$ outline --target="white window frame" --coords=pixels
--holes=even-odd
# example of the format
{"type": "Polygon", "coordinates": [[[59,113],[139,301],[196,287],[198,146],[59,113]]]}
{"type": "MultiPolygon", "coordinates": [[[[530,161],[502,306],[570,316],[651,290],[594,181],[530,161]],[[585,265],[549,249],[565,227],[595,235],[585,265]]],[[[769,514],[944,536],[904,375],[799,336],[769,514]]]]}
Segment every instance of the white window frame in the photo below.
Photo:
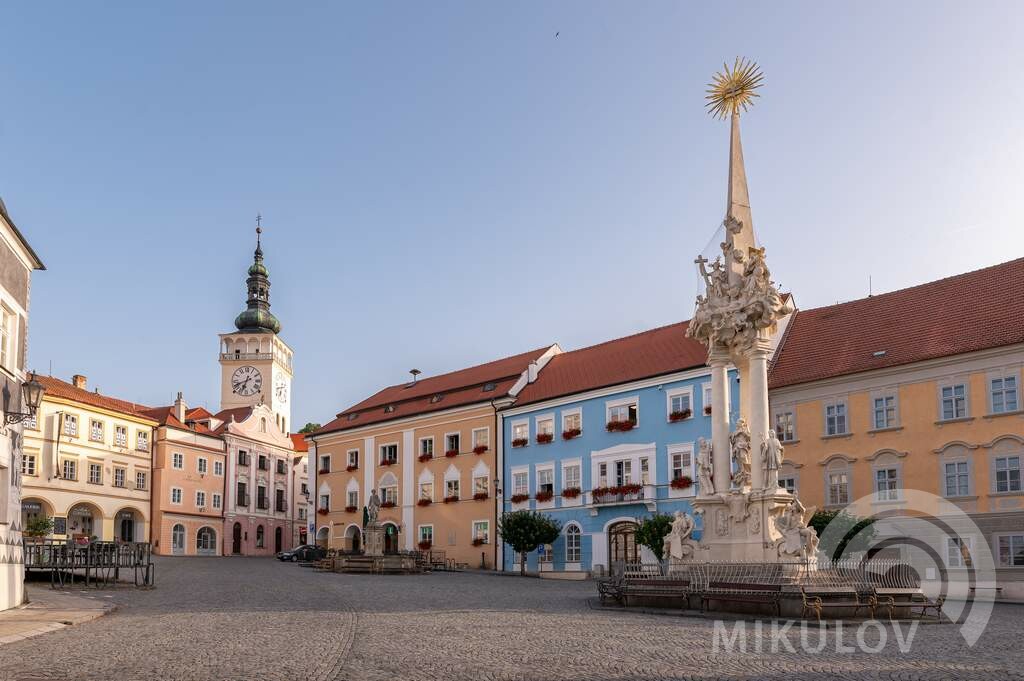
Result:
{"type": "Polygon", "coordinates": [[[206,504],[206,492],[202,490],[196,490],[195,503],[197,508],[205,508],[206,504]]]}
{"type": "Polygon", "coordinates": [[[1024,491],[1024,452],[1017,452],[1015,453],[1004,453],[992,456],[992,476],[991,489],[994,494],[1015,494],[1024,491]],[[1003,470],[1007,473],[1006,478],[1007,490],[999,490],[998,473],[1000,472],[999,465],[999,460],[1007,460],[1006,466],[1003,470]],[[1017,470],[1016,490],[1012,488],[1010,471],[1017,470]],[[1010,468],[1010,459],[1016,459],[1016,468],[1010,468]]]}
{"type": "Polygon", "coordinates": [[[417,500],[427,500],[434,501],[434,479],[429,479],[427,480],[420,480],[418,483],[418,495],[417,500]],[[424,493],[424,487],[429,486],[429,494],[425,496],[424,493]]]}
{"type": "Polygon", "coordinates": [[[775,429],[779,441],[785,443],[792,443],[798,441],[796,411],[792,405],[781,406],[774,411],[772,417],[772,428],[775,429]],[[779,432],[779,418],[789,416],[790,437],[786,437],[787,433],[785,428],[781,434],[779,432]]]}
{"type": "Polygon", "coordinates": [[[779,477],[779,487],[788,491],[792,494],[798,494],[798,478],[795,474],[793,475],[786,474],[779,477]],[[792,488],[784,483],[788,480],[793,482],[792,488]]]}
{"type": "MultiPolygon", "coordinates": [[[[574,458],[572,459],[563,459],[561,462],[561,489],[564,490],[572,487],[576,487],[580,489],[581,494],[578,499],[582,498],[583,484],[582,475],[583,471],[582,458],[574,458]],[[569,469],[576,467],[578,477],[577,484],[573,485],[569,484],[567,472],[569,469]]],[[[568,501],[574,501],[571,499],[566,500],[563,496],[563,505],[568,501]]]]}
{"type": "Polygon", "coordinates": [[[347,503],[346,506],[355,506],[358,510],[359,504],[359,489],[351,489],[346,491],[346,496],[347,502],[356,502],[354,503],[347,503]]]}
{"type": "Polygon", "coordinates": [[[612,422],[611,414],[613,409],[625,408],[628,416],[629,407],[634,406],[636,417],[634,424],[634,429],[640,427],[639,404],[640,400],[638,395],[632,395],[632,396],[606,401],[605,406],[606,417],[605,424],[612,422]]]}
{"type": "Polygon", "coordinates": [[[530,438],[530,423],[528,419],[520,419],[522,420],[513,421],[510,426],[510,443],[517,440],[524,440],[525,444],[519,446],[528,446],[530,438]],[[518,433],[519,429],[524,429],[524,433],[518,433]]]}
{"type": "Polygon", "coordinates": [[[555,418],[553,413],[547,413],[534,417],[534,427],[535,437],[540,435],[543,433],[548,433],[554,436],[555,432],[555,418]],[[543,426],[545,430],[541,430],[543,426]]]}
{"type": "Polygon", "coordinates": [[[993,550],[996,566],[1003,568],[1024,568],[1024,563],[1017,565],[1013,565],[1013,537],[1020,537],[1021,550],[1024,551],[1024,532],[1001,532],[993,535],[993,550]],[[1001,540],[1004,538],[1010,539],[1009,545],[1010,553],[1010,561],[1008,564],[1002,562],[1000,550],[1001,540]]]}
{"type": "Polygon", "coordinates": [[[90,484],[103,485],[103,463],[92,461],[87,461],[87,482],[90,484]],[[95,479],[93,474],[94,470],[97,474],[95,479]]]}
{"type": "Polygon", "coordinates": [[[490,431],[489,427],[472,428],[471,437],[472,448],[474,449],[479,446],[486,445],[489,449],[491,445],[490,440],[490,431]],[[486,441],[482,442],[480,440],[480,434],[483,433],[486,441]]]}
{"type": "Polygon", "coordinates": [[[852,490],[852,468],[847,461],[844,465],[826,466],[824,474],[825,476],[825,497],[826,507],[846,506],[850,503],[852,490]],[[833,498],[831,476],[834,474],[843,474],[845,477],[845,500],[837,500],[833,498]]]}
{"type": "Polygon", "coordinates": [[[574,522],[570,522],[566,527],[564,531],[565,545],[565,557],[566,569],[579,569],[579,565],[582,560],[582,529],[578,523],[574,522]],[[571,547],[569,539],[570,535],[576,536],[576,547],[571,547]],[[574,549],[575,553],[569,553],[574,549]],[[575,533],[570,531],[575,529],[575,533]]]}
{"type": "Polygon", "coordinates": [[[966,564],[962,555],[962,547],[966,545],[969,559],[973,562],[973,558],[976,554],[974,548],[974,537],[970,536],[965,537],[957,536],[953,537],[947,536],[945,539],[945,547],[944,562],[948,568],[966,568],[971,566],[966,564]],[[957,548],[956,554],[952,551],[954,544],[957,548]]]}
{"type": "Polygon", "coordinates": [[[824,437],[838,437],[851,434],[848,401],[844,398],[837,398],[822,402],[823,429],[824,437]],[[829,415],[829,408],[835,409],[834,416],[836,424],[836,432],[830,432],[829,415]],[[842,407],[843,430],[838,430],[839,420],[839,407],[842,407]]]}
{"type": "MultiPolygon", "coordinates": [[[[521,494],[530,495],[530,471],[529,466],[521,466],[510,469],[511,482],[512,480],[510,497],[521,494]],[[525,485],[521,488],[517,486],[517,478],[520,476],[525,476],[525,485]]],[[[527,505],[529,500],[512,505],[515,506],[527,505]]]]}
{"type": "Polygon", "coordinates": [[[986,376],[986,384],[988,403],[988,411],[990,415],[1007,414],[1011,414],[1016,413],[1021,410],[1021,405],[1020,380],[1019,371],[1012,370],[1001,372],[991,373],[986,376]],[[1007,389],[1004,383],[1009,379],[1013,379],[1014,383],[1012,390],[1014,394],[1014,404],[1012,409],[1007,408],[1006,401],[1006,395],[1007,389]],[[998,412],[995,408],[995,399],[996,391],[994,385],[994,381],[1002,381],[1002,387],[999,392],[1000,392],[1003,402],[1003,406],[998,412]]]}
{"type": "Polygon", "coordinates": [[[449,440],[452,436],[456,436],[458,439],[458,446],[454,448],[458,453],[462,453],[462,444],[461,431],[453,431],[451,432],[446,432],[444,435],[444,445],[445,455],[450,449],[450,444],[449,440]]]}
{"type": "Polygon", "coordinates": [[[471,542],[480,536],[478,532],[478,525],[484,525],[483,537],[485,541],[485,544],[490,544],[491,539],[490,532],[490,521],[487,519],[479,519],[471,521],[470,532],[470,540],[471,542]]]}
{"type": "Polygon", "coordinates": [[[128,432],[128,427],[115,424],[114,431],[114,445],[117,447],[127,448],[128,432]]]}
{"type": "Polygon", "coordinates": [[[974,487],[972,462],[969,458],[959,457],[960,458],[940,459],[940,480],[943,497],[950,498],[967,497],[971,496],[974,487]],[[967,488],[964,494],[959,494],[960,484],[960,477],[965,474],[958,471],[961,465],[965,468],[965,472],[967,480],[966,485],[967,488]],[[950,474],[947,470],[947,466],[954,466],[954,471],[952,475],[955,479],[956,488],[953,494],[950,494],[949,481],[950,474]]]}
{"type": "Polygon", "coordinates": [[[216,476],[223,476],[224,472],[224,467],[223,462],[219,460],[214,460],[213,474],[216,476]]]}
{"type": "Polygon", "coordinates": [[[712,407],[712,384],[709,382],[705,382],[701,384],[702,388],[702,398],[701,413],[707,416],[711,416],[707,411],[707,407],[712,407]]]}
{"type": "Polygon", "coordinates": [[[182,488],[178,487],[171,487],[170,494],[170,504],[179,506],[182,505],[182,498],[183,492],[182,488]]]}
{"type": "Polygon", "coordinates": [[[872,468],[873,495],[876,502],[895,502],[903,499],[902,468],[897,464],[881,464],[872,468]],[[884,490],[878,487],[883,481],[886,485],[884,490]],[[882,473],[886,474],[884,480],[879,477],[882,473]]]}
{"type": "Polygon", "coordinates": [[[62,424],[61,431],[63,436],[68,437],[78,437],[78,415],[76,414],[65,413],[62,418],[62,424]]]}
{"type": "Polygon", "coordinates": [[[16,313],[5,305],[0,305],[0,366],[14,373],[17,354],[16,350],[17,348],[17,317],[16,313]]]}
{"type": "Polygon", "coordinates": [[[561,428],[562,433],[572,429],[566,427],[566,418],[577,417],[579,423],[578,427],[582,436],[583,426],[582,409],[578,407],[577,408],[562,410],[560,414],[561,428]]]}
{"type": "Polygon", "coordinates": [[[461,476],[457,477],[445,477],[445,491],[444,498],[454,497],[460,500],[462,499],[461,482],[461,476]],[[453,495],[453,487],[455,492],[453,495]]]}
{"type": "Polygon", "coordinates": [[[942,422],[947,421],[953,421],[970,418],[971,409],[970,406],[970,390],[969,381],[965,378],[940,382],[937,387],[938,409],[938,421],[942,422]],[[953,410],[953,414],[949,418],[945,414],[945,398],[942,391],[950,388],[953,410]],[[956,404],[957,398],[955,394],[957,387],[963,387],[963,414],[957,415],[956,404]]]}
{"type": "Polygon", "coordinates": [[[472,490],[474,496],[479,493],[486,493],[490,497],[490,479],[489,474],[480,475],[474,474],[471,476],[472,484],[472,490]],[[480,480],[484,481],[482,485],[478,484],[480,480]]]}
{"type": "MultiPolygon", "coordinates": [[[[212,493],[212,497],[211,501],[213,509],[220,509],[222,506],[222,497],[220,493],[212,493]]],[[[304,510],[304,509],[300,507],[300,512],[304,510]]]]}
{"type": "Polygon", "coordinates": [[[23,476],[38,476],[37,460],[37,454],[33,453],[29,454],[23,452],[21,462],[21,471],[23,476]]]}
{"type": "Polygon", "coordinates": [[[888,430],[898,428],[900,424],[900,410],[899,397],[896,390],[886,390],[872,393],[870,396],[870,401],[869,430],[874,431],[888,430]],[[880,426],[877,419],[879,408],[876,402],[880,400],[884,403],[881,410],[884,421],[880,426]],[[891,409],[892,413],[892,419],[890,423],[888,413],[891,409]],[[891,399],[891,406],[887,403],[891,399]]]}
{"type": "Polygon", "coordinates": [[[346,466],[354,465],[358,467],[359,463],[359,456],[360,450],[356,448],[347,450],[346,455],[346,466]],[[353,458],[353,454],[355,455],[353,458]]]}
{"type": "Polygon", "coordinates": [[[418,526],[417,531],[418,542],[429,541],[433,544],[434,536],[434,525],[432,524],[422,524],[418,526]],[[424,531],[429,530],[429,537],[426,537],[424,531]]]}
{"type": "Polygon", "coordinates": [[[205,457],[197,457],[197,473],[204,474],[208,473],[209,468],[208,463],[208,459],[205,457]]]}
{"type": "Polygon", "coordinates": [[[429,453],[433,458],[435,452],[434,445],[434,437],[432,436],[418,438],[418,456],[422,456],[429,453]],[[429,447],[425,449],[425,445],[429,444],[429,447]],[[429,452],[425,450],[429,448],[429,452]]]}
{"type": "Polygon", "coordinates": [[[669,498],[691,497],[696,495],[697,491],[696,458],[696,449],[693,442],[672,443],[666,446],[667,462],[667,468],[669,475],[669,498]],[[689,477],[694,482],[688,489],[677,489],[670,487],[676,470],[675,461],[676,456],[682,457],[682,474],[689,477]],[[687,456],[689,460],[689,466],[685,462],[687,456]]]}
{"type": "Polygon", "coordinates": [[[554,502],[554,494],[556,490],[555,481],[555,467],[553,462],[547,462],[535,465],[535,494],[541,492],[541,472],[550,476],[550,480],[552,499],[546,502],[538,502],[538,506],[543,507],[553,506],[554,502]]]}
{"type": "Polygon", "coordinates": [[[104,432],[105,430],[103,421],[99,419],[90,418],[89,431],[89,440],[93,442],[104,442],[104,432]]]}
{"type": "Polygon", "coordinates": [[[679,397],[686,396],[689,404],[690,416],[682,420],[689,420],[695,417],[696,412],[695,407],[693,389],[693,385],[670,389],[665,391],[666,403],[666,422],[671,422],[670,416],[673,412],[672,403],[674,398],[679,397]]]}
{"type": "Polygon", "coordinates": [[[77,481],[78,462],[77,459],[71,458],[63,458],[60,462],[60,467],[61,479],[66,480],[77,481]],[[66,475],[69,466],[72,473],[70,477],[66,475]]]}
{"type": "Polygon", "coordinates": [[[127,478],[127,469],[122,466],[115,466],[113,469],[113,477],[112,475],[113,486],[117,488],[126,488],[127,478]],[[118,484],[118,473],[120,473],[120,484],[118,484]]]}
{"type": "Polygon", "coordinates": [[[137,433],[136,450],[149,452],[149,432],[140,429],[137,433]]]}
{"type": "Polygon", "coordinates": [[[390,465],[394,466],[400,463],[400,450],[398,442],[389,442],[387,443],[381,443],[378,448],[378,463],[385,461],[384,453],[385,449],[394,448],[395,456],[394,460],[390,465]]]}
{"type": "Polygon", "coordinates": [[[179,452],[172,452],[172,469],[179,470],[184,470],[184,458],[183,453],[179,452]]]}

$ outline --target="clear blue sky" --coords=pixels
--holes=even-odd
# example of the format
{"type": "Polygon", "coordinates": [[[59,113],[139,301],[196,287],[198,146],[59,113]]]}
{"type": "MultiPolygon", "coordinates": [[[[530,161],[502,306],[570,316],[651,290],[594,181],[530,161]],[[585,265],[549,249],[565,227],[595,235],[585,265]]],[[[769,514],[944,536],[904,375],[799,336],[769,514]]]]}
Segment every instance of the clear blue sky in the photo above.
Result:
{"type": "Polygon", "coordinates": [[[263,213],[273,308],[296,355],[293,422],[321,421],[416,367],[430,375],[555,342],[572,349],[689,317],[697,284],[691,260],[710,240],[724,212],[727,126],[704,115],[703,89],[715,70],[738,54],[757,59],[767,76],[762,99],[744,119],[743,133],[755,224],[777,281],[805,308],[863,296],[871,275],[878,293],[1024,255],[1024,123],[1020,66],[1024,61],[1024,3],[709,3],[588,1],[540,3],[18,3],[4,7],[0,86],[0,195],[49,268],[33,278],[29,364],[65,379],[78,371],[106,393],[150,404],[168,404],[180,389],[191,403],[218,406],[217,333],[229,330],[244,301],[244,272],[252,257],[254,215],[263,213]]]}

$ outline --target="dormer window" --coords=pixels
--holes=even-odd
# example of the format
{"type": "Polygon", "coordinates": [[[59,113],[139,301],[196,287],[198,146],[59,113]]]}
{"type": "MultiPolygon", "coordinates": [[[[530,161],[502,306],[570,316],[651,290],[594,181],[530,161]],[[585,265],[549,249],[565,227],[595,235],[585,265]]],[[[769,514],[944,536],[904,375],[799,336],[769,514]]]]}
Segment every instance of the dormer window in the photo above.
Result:
{"type": "Polygon", "coordinates": [[[431,404],[435,404],[441,401],[443,397],[441,394],[436,394],[431,397],[430,402],[431,404]]]}
{"type": "Polygon", "coordinates": [[[388,405],[384,408],[385,413],[393,413],[396,409],[395,405],[391,404],[392,405],[388,405]]]}
{"type": "Polygon", "coordinates": [[[496,389],[497,385],[495,382],[489,382],[484,385],[483,390],[484,392],[488,392],[492,391],[496,389]]]}

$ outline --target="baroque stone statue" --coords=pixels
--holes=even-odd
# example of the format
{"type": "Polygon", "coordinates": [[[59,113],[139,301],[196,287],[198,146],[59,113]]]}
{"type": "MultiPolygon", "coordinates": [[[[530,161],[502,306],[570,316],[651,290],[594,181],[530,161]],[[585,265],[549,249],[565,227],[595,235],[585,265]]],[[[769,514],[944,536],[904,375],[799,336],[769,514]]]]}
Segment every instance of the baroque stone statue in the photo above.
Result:
{"type": "Polygon", "coordinates": [[[713,494],[714,490],[712,477],[713,473],[712,450],[712,446],[711,441],[701,437],[698,441],[697,469],[699,493],[705,496],[713,494]]]}
{"type": "Polygon", "coordinates": [[[735,430],[730,437],[732,461],[736,470],[734,474],[734,481],[737,487],[741,489],[749,487],[751,479],[751,435],[745,419],[739,418],[735,430]]]}
{"type": "Polygon", "coordinates": [[[663,553],[666,557],[680,559],[687,557],[692,554],[693,548],[686,545],[696,525],[694,518],[688,513],[676,510],[669,534],[663,538],[663,553]]]}
{"type": "Polygon", "coordinates": [[[367,505],[367,512],[368,524],[373,524],[377,522],[377,520],[381,504],[379,497],[377,493],[376,489],[372,489],[367,505]]]}
{"type": "Polygon", "coordinates": [[[773,491],[778,487],[779,471],[781,465],[783,461],[784,449],[780,442],[774,429],[769,429],[765,440],[761,446],[761,460],[765,471],[764,484],[766,490],[773,491]]]}
{"type": "Polygon", "coordinates": [[[819,539],[815,530],[808,526],[808,520],[815,510],[813,507],[808,511],[795,495],[775,521],[776,526],[783,536],[777,542],[778,553],[780,557],[804,560],[808,560],[816,556],[819,539]]]}

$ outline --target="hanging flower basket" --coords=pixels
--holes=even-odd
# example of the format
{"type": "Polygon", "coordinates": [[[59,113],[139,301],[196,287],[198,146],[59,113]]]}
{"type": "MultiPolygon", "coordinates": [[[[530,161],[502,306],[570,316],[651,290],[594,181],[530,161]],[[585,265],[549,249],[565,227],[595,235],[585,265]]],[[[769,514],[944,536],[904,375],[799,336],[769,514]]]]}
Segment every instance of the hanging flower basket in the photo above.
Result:
{"type": "Polygon", "coordinates": [[[705,415],[711,415],[712,413],[712,406],[708,405],[703,408],[703,411],[705,415]]]}
{"type": "Polygon", "coordinates": [[[433,456],[432,454],[421,454],[417,459],[421,462],[425,462],[430,460],[434,457],[433,456]]]}
{"type": "Polygon", "coordinates": [[[345,507],[345,511],[349,513],[354,513],[358,510],[358,506],[351,505],[345,507]]]}
{"type": "Polygon", "coordinates": [[[487,540],[481,537],[473,538],[472,544],[474,547],[478,547],[487,544],[487,540]]]}
{"type": "Polygon", "coordinates": [[[633,421],[627,420],[622,421],[609,421],[606,425],[606,430],[609,432],[626,432],[632,430],[636,425],[633,421]]]}
{"type": "Polygon", "coordinates": [[[459,501],[459,497],[454,495],[452,496],[446,496],[443,501],[447,504],[449,503],[453,503],[459,501]]]}
{"type": "Polygon", "coordinates": [[[563,498],[573,499],[579,497],[581,493],[581,489],[577,487],[573,487],[564,489],[563,488],[562,495],[563,498]]]}
{"type": "Polygon", "coordinates": [[[457,457],[459,453],[458,450],[457,450],[452,449],[445,452],[445,456],[448,458],[452,458],[457,457]]]}
{"type": "Polygon", "coordinates": [[[530,498],[528,494],[513,494],[510,499],[512,503],[521,503],[526,501],[530,498]]]}
{"type": "Polygon", "coordinates": [[[489,447],[488,445],[478,445],[472,449],[473,453],[477,455],[481,455],[488,451],[489,447]]]}
{"type": "Polygon", "coordinates": [[[316,512],[320,515],[326,515],[329,513],[329,509],[325,508],[319,508],[316,512]]]}
{"type": "Polygon", "coordinates": [[[323,468],[319,469],[318,474],[322,474],[321,475],[330,473],[330,469],[328,468],[323,468]]]}
{"type": "Polygon", "coordinates": [[[356,470],[359,468],[357,464],[351,464],[346,467],[346,471],[348,472],[352,472],[356,470]]]}
{"type": "Polygon", "coordinates": [[[682,490],[688,489],[693,486],[693,481],[691,477],[687,476],[681,476],[681,477],[673,479],[670,484],[670,488],[682,490]]]}
{"type": "Polygon", "coordinates": [[[539,502],[547,502],[553,500],[553,492],[549,491],[540,491],[535,494],[535,499],[539,502]]]}
{"type": "Polygon", "coordinates": [[[684,420],[690,418],[692,415],[692,410],[689,408],[677,411],[674,411],[669,414],[669,418],[670,422],[676,422],[684,420]]]}
{"type": "Polygon", "coordinates": [[[386,501],[382,503],[381,504],[381,508],[395,508],[397,504],[393,501],[386,501]]]}
{"type": "Polygon", "coordinates": [[[565,430],[561,433],[564,440],[570,440],[577,437],[581,435],[581,428],[574,428],[565,430]]]}
{"type": "Polygon", "coordinates": [[[422,498],[418,500],[417,505],[422,507],[431,505],[432,501],[431,499],[426,498],[422,498]]]}
{"type": "Polygon", "coordinates": [[[386,459],[382,459],[379,465],[383,467],[394,465],[397,462],[386,459]]]}
{"type": "Polygon", "coordinates": [[[432,542],[429,540],[423,540],[418,543],[418,548],[421,550],[426,551],[430,550],[432,546],[432,542]]]}
{"type": "Polygon", "coordinates": [[[473,494],[473,499],[478,501],[485,500],[489,498],[488,492],[477,492],[473,494]]]}
{"type": "Polygon", "coordinates": [[[525,447],[528,443],[528,438],[516,438],[511,441],[512,447],[525,447]]]}

